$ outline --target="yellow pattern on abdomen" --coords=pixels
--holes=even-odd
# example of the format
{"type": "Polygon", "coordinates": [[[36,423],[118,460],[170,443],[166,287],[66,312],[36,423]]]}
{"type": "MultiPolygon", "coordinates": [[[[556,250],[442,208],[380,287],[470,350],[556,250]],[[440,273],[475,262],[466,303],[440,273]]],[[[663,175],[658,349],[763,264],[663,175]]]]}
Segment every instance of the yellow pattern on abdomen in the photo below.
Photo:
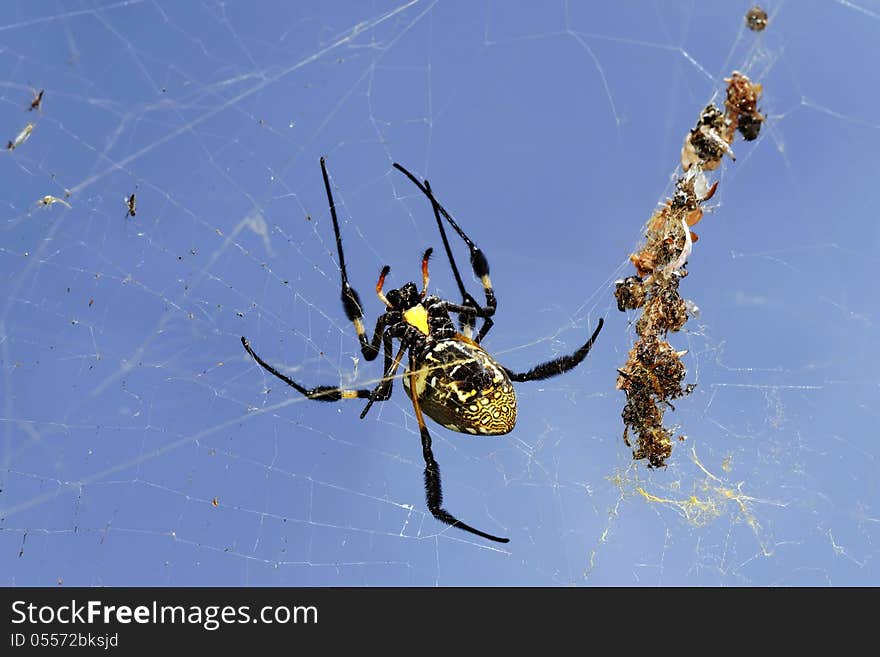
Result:
{"type": "MultiPolygon", "coordinates": [[[[517,410],[515,390],[505,370],[480,347],[474,343],[453,339],[439,341],[432,349],[425,353],[415,372],[415,390],[422,411],[438,423],[454,431],[476,435],[502,435],[510,432],[516,424],[517,410]]],[[[405,376],[403,380],[407,394],[413,394],[409,387],[409,377],[405,376]]]]}

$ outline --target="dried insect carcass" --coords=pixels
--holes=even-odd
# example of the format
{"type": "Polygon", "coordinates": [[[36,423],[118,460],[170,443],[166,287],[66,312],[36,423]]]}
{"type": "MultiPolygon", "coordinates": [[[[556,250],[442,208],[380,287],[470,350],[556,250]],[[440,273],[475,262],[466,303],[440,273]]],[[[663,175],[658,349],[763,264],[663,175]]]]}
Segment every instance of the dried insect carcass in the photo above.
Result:
{"type": "Polygon", "coordinates": [[[645,304],[646,292],[643,279],[636,275],[615,282],[615,294],[617,302],[618,308],[621,312],[631,309],[636,309],[645,304]]]}
{"type": "Polygon", "coordinates": [[[725,103],[729,125],[728,140],[733,141],[734,131],[738,129],[744,140],[751,141],[757,138],[762,124],[765,118],[759,111],[757,107],[758,98],[762,92],[762,85],[754,83],[746,76],[738,71],[734,71],[730,78],[724,78],[727,85],[727,96],[725,103]]]}
{"type": "Polygon", "coordinates": [[[690,394],[694,388],[693,384],[683,385],[685,370],[681,357],[687,352],[675,350],[668,342],[655,336],[640,338],[631,350],[626,365],[618,371],[617,388],[625,392],[627,401],[621,415],[625,425],[624,440],[627,445],[631,446],[628,436],[630,428],[638,435],[638,448],[632,453],[635,460],[647,459],[650,467],[661,467],[672,452],[672,433],[662,425],[663,415],[662,405],[669,405],[670,400],[690,394]]]}
{"type": "Polygon", "coordinates": [[[664,279],[674,273],[679,275],[691,252],[692,245],[699,238],[690,229],[700,221],[703,215],[701,204],[713,197],[718,185],[717,181],[710,186],[700,166],[695,164],[677,182],[672,198],[668,199],[650,218],[647,225],[646,242],[641,250],[629,257],[634,266],[639,277],[652,277],[643,281],[646,287],[656,282],[655,273],[659,273],[664,279]]]}
{"type": "Polygon", "coordinates": [[[704,170],[713,170],[718,168],[725,153],[735,160],[734,154],[727,136],[730,131],[728,121],[723,112],[716,106],[710,103],[701,113],[696,126],[687,135],[681,153],[681,167],[686,171],[695,164],[700,164],[704,170]]]}

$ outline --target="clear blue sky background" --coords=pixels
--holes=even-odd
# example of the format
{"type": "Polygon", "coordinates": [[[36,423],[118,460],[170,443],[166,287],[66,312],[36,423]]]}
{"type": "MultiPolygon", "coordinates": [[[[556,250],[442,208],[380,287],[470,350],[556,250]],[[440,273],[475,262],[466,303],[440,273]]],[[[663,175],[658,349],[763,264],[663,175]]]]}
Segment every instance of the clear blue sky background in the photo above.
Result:
{"type": "MultiPolygon", "coordinates": [[[[747,3],[258,2],[16,2],[6,3],[0,20],[0,131],[5,142],[33,122],[31,139],[0,157],[0,577],[3,585],[658,585],[880,584],[878,483],[878,203],[880,4],[768,2],[772,23],[760,36],[743,28],[747,3]],[[360,402],[331,405],[309,402],[252,363],[238,342],[246,334],[261,355],[306,384],[368,384],[380,375],[379,363],[364,363],[339,302],[338,272],[318,162],[326,154],[338,200],[350,274],[373,321],[381,306],[371,291],[382,264],[392,265],[391,285],[418,278],[420,252],[440,245],[426,201],[390,165],[398,160],[432,181],[436,194],[489,256],[500,306],[487,348],[509,367],[519,370],[579,346],[602,316],[607,324],[586,364],[563,377],[519,387],[519,423],[508,437],[472,438],[431,425],[449,509],[480,529],[512,538],[500,547],[439,524],[425,511],[418,430],[403,390],[359,421],[360,402]],[[665,417],[682,435],[667,468],[652,471],[632,462],[619,416],[625,399],[614,383],[634,338],[631,317],[617,311],[612,292],[652,210],[671,190],[683,136],[735,68],[765,85],[760,105],[769,120],[758,142],[733,144],[737,158],[713,174],[720,182],[680,289],[701,311],[671,343],[683,350],[694,392],[665,417]],[[46,89],[41,110],[27,113],[33,89],[46,89]],[[72,207],[36,205],[45,194],[65,199],[72,207]],[[124,197],[137,194],[137,215],[127,218],[124,197]]],[[[447,264],[438,256],[430,283],[438,294],[456,296],[447,264]]]]}

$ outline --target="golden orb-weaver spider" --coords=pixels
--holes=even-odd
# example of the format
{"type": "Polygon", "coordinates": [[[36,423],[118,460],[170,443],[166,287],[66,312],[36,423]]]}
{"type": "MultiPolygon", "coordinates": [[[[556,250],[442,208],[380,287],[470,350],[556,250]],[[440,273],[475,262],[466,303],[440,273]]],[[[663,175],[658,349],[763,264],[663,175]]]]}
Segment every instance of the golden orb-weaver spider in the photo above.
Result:
{"type": "Polygon", "coordinates": [[[585,359],[602,328],[603,318],[585,344],[573,353],[541,364],[524,373],[513,372],[500,364],[481,347],[481,342],[493,325],[497,302],[489,276],[489,267],[486,258],[436,199],[427,180],[423,183],[398,163],[393,166],[408,177],[430,200],[449,261],[462,297],[462,303],[458,304],[427,294],[429,277],[428,264],[432,249],[427,249],[422,256],[422,286],[420,291],[413,281],[383,294],[383,285],[391,267],[383,266],[375,290],[386,309],[377,320],[372,339],[368,339],[363,322],[363,305],[348,280],[337,213],[323,156],[320,162],[333,225],[341,275],[341,297],[346,316],[354,325],[364,358],[369,362],[378,357],[382,343],[384,358],[383,379],[372,389],[347,389],[326,385],[306,388],[280,372],[257,355],[245,337],[240,338],[243,346],[259,365],[309,399],[328,402],[358,398],[368,400],[360,416],[364,418],[373,404],[390,398],[394,379],[404,356],[408,353],[408,363],[403,376],[403,385],[412,403],[420,432],[425,465],[424,478],[428,510],[441,522],[493,541],[505,543],[510,540],[480,531],[463,522],[444,509],[439,468],[433,454],[431,437],[422,414],[453,431],[478,435],[501,435],[512,431],[516,420],[516,398],[512,383],[545,379],[569,371],[585,359]],[[484,288],[485,305],[481,307],[465,289],[450,248],[441,215],[469,248],[472,270],[484,288]],[[460,331],[454,325],[449,313],[458,314],[460,331]],[[483,322],[475,338],[471,338],[478,318],[483,322]],[[399,340],[398,352],[393,356],[393,339],[399,340]]]}

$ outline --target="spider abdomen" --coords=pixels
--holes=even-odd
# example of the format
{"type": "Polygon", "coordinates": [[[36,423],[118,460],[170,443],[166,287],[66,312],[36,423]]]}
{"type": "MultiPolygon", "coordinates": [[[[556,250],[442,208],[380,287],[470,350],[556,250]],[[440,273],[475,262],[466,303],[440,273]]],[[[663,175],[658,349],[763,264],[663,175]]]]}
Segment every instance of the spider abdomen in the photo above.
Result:
{"type": "MultiPolygon", "coordinates": [[[[450,430],[477,435],[502,435],[510,432],[515,426],[517,412],[515,390],[506,372],[481,346],[461,336],[430,343],[415,357],[415,390],[421,410],[428,416],[450,430]]],[[[407,393],[412,396],[407,375],[403,380],[407,393]]]]}

